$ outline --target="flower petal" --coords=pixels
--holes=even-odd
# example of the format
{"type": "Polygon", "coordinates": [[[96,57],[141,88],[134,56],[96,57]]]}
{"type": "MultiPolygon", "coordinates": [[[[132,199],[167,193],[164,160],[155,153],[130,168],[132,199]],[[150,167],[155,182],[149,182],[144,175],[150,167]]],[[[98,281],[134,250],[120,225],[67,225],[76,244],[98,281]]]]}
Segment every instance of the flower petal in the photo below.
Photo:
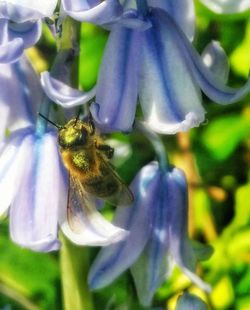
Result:
{"type": "Polygon", "coordinates": [[[214,74],[219,77],[224,84],[228,81],[229,69],[229,62],[227,57],[224,51],[219,42],[213,41],[207,45],[203,51],[201,56],[204,63],[214,74]]]}
{"type": "Polygon", "coordinates": [[[16,61],[22,56],[24,49],[23,39],[17,38],[16,39],[0,45],[0,64],[12,63],[16,61]]]}
{"type": "Polygon", "coordinates": [[[65,108],[69,108],[77,106],[83,104],[87,102],[94,97],[96,92],[96,88],[95,87],[90,90],[91,91],[85,92],[85,93],[72,88],[64,83],[50,76],[51,75],[47,72],[43,72],[41,75],[41,82],[44,90],[47,96],[53,101],[65,108]]]}
{"type": "Polygon", "coordinates": [[[9,40],[13,40],[17,38],[21,38],[23,40],[24,48],[26,48],[32,46],[40,39],[42,31],[42,25],[40,20],[38,21],[33,22],[28,21],[24,23],[11,23],[9,22],[8,28],[9,40]]]}
{"type": "Polygon", "coordinates": [[[178,49],[182,54],[182,58],[186,60],[189,71],[192,72],[193,77],[197,82],[204,93],[212,100],[218,103],[222,104],[226,104],[233,103],[239,100],[247,94],[250,90],[250,77],[247,82],[243,87],[236,89],[227,86],[222,82],[220,78],[210,71],[204,63],[199,55],[187,39],[186,37],[176,25],[170,16],[162,11],[155,9],[155,15],[165,26],[175,39],[176,45],[178,49]]]}
{"type": "Polygon", "coordinates": [[[11,131],[34,124],[35,119],[38,107],[41,101],[43,95],[42,92],[38,77],[26,57],[23,56],[19,61],[12,64],[0,64],[0,85],[1,83],[0,102],[1,121],[0,130],[0,141],[4,136],[5,128],[7,128],[11,131]]]}
{"type": "Polygon", "coordinates": [[[195,28],[195,16],[194,5],[193,1],[187,0],[147,0],[148,4],[150,7],[159,8],[164,10],[168,12],[169,14],[175,21],[185,34],[190,40],[193,40],[195,28]]]}
{"type": "Polygon", "coordinates": [[[247,10],[250,9],[250,4],[249,0],[236,0],[238,1],[232,0],[226,0],[228,1],[222,0],[200,0],[203,4],[213,11],[217,13],[223,14],[234,13],[239,13],[247,10]]]}
{"type": "Polygon", "coordinates": [[[163,17],[168,14],[161,10],[153,9],[152,21],[153,27],[146,31],[142,43],[142,52],[141,56],[143,61],[141,68],[139,84],[139,96],[145,120],[152,129],[157,132],[167,134],[173,134],[179,131],[186,131],[192,127],[197,126],[204,120],[204,110],[201,104],[200,92],[191,74],[190,70],[176,41],[175,33],[169,29],[168,25],[163,17]]]}
{"type": "Polygon", "coordinates": [[[106,246],[110,244],[115,243],[123,239],[127,236],[128,232],[120,228],[113,225],[109,222],[97,211],[93,201],[88,201],[88,204],[92,205],[87,208],[79,205],[78,201],[75,201],[73,206],[71,206],[70,224],[68,220],[68,215],[67,208],[60,209],[59,216],[59,223],[64,234],[74,243],[78,245],[99,246],[106,246]]]}
{"type": "Polygon", "coordinates": [[[109,131],[116,130],[127,131],[131,130],[132,125],[134,121],[136,106],[138,87],[138,79],[140,64],[141,38],[140,32],[131,30],[118,25],[111,32],[104,54],[97,84],[96,103],[91,106],[91,113],[102,130],[109,131]]]}
{"type": "Polygon", "coordinates": [[[6,139],[5,146],[2,150],[0,157],[1,164],[0,169],[0,192],[1,196],[0,205],[0,215],[4,214],[9,207],[14,198],[17,191],[19,183],[21,182],[23,173],[25,169],[25,163],[24,159],[29,151],[30,144],[32,143],[29,133],[30,133],[30,129],[26,129],[24,130],[15,132],[9,137],[11,138],[6,139]]]}
{"type": "Polygon", "coordinates": [[[151,163],[142,169],[138,174],[132,184],[132,190],[135,196],[134,204],[128,208],[122,207],[118,207],[113,223],[119,226],[130,231],[129,236],[123,241],[118,244],[112,245],[101,250],[91,268],[89,276],[89,283],[91,288],[95,289],[103,287],[109,284],[132,264],[138,257],[142,251],[149,237],[151,230],[152,206],[154,202],[156,189],[159,184],[158,167],[157,163],[151,163]]]}
{"type": "Polygon", "coordinates": [[[63,9],[64,9],[66,13],[74,19],[81,21],[90,22],[96,24],[104,24],[108,23],[112,21],[122,14],[122,8],[118,0],[108,0],[104,1],[92,0],[62,0],[63,9]]]}
{"type": "Polygon", "coordinates": [[[33,136],[33,142],[28,149],[28,154],[23,158],[25,169],[21,183],[18,189],[18,193],[13,202],[10,209],[10,231],[13,241],[24,247],[30,248],[35,251],[43,251],[45,252],[59,249],[60,243],[57,238],[57,232],[58,210],[62,193],[60,185],[60,180],[61,176],[59,158],[57,146],[57,140],[55,135],[51,133],[46,133],[43,137],[39,138],[33,136]]]}
{"type": "Polygon", "coordinates": [[[7,1],[1,1],[0,6],[0,18],[6,18],[16,22],[24,22],[30,20],[34,20],[39,19],[43,17],[48,17],[52,15],[55,9],[57,4],[57,0],[45,0],[41,1],[31,0],[9,0],[7,1]]]}
{"type": "Polygon", "coordinates": [[[134,280],[138,296],[141,304],[148,307],[150,305],[155,292],[163,283],[172,270],[172,265],[169,257],[168,256],[168,237],[167,220],[168,222],[167,214],[169,205],[164,193],[169,191],[168,184],[161,178],[160,184],[155,195],[154,211],[153,213],[152,234],[143,252],[135,263],[131,268],[132,275],[134,280]]]}
{"type": "Polygon", "coordinates": [[[206,304],[199,298],[196,296],[185,292],[179,299],[177,303],[176,310],[207,310],[208,308],[206,304]]]}
{"type": "Polygon", "coordinates": [[[166,181],[168,185],[168,192],[165,198],[169,205],[168,210],[168,215],[169,239],[170,253],[173,257],[175,261],[180,267],[185,274],[197,285],[208,292],[211,288],[199,278],[193,271],[195,270],[196,260],[194,252],[188,239],[187,225],[188,211],[187,205],[188,205],[187,189],[187,185],[185,175],[180,169],[174,168],[171,173],[166,175],[166,181]]]}

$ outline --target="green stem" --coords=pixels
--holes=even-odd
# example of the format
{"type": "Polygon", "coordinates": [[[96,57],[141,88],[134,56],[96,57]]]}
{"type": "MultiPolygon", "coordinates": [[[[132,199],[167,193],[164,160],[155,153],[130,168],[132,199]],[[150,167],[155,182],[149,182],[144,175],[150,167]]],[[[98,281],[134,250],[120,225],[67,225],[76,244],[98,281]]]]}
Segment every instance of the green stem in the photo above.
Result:
{"type": "MultiPolygon", "coordinates": [[[[69,242],[64,236],[61,236],[62,245],[60,253],[61,276],[64,304],[64,310],[94,310],[92,298],[87,285],[87,276],[89,267],[88,248],[78,247],[69,242]]],[[[78,73],[79,67],[78,48],[78,44],[80,37],[80,28],[81,24],[68,17],[64,21],[62,27],[62,34],[58,43],[58,49],[65,52],[65,59],[71,66],[71,86],[78,88],[78,73]]]]}
{"type": "Polygon", "coordinates": [[[168,170],[169,166],[169,164],[166,152],[163,144],[159,136],[148,128],[145,123],[139,121],[135,121],[135,128],[138,130],[149,140],[153,147],[157,157],[159,164],[160,168],[164,171],[168,170]]]}
{"type": "Polygon", "coordinates": [[[89,264],[88,252],[87,248],[78,247],[74,245],[63,236],[61,236],[62,247],[60,251],[60,260],[62,283],[64,303],[64,310],[92,310],[94,309],[91,295],[88,289],[87,281],[87,277],[89,264]]]}

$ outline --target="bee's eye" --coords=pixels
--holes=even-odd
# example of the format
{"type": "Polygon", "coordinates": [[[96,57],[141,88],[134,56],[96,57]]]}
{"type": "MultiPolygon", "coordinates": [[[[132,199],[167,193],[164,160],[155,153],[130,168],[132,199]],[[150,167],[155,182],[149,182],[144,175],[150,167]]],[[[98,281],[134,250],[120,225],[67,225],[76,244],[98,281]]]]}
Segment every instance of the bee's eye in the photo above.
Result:
{"type": "Polygon", "coordinates": [[[83,129],[82,127],[81,132],[78,139],[77,138],[76,144],[84,145],[87,141],[88,133],[86,129],[84,127],[83,129]]]}

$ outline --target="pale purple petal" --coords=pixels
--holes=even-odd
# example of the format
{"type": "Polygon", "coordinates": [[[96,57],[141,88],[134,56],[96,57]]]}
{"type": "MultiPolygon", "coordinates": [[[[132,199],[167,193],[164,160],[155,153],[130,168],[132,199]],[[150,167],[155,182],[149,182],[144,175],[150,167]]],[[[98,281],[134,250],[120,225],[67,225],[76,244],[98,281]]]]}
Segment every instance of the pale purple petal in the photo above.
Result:
{"type": "Polygon", "coordinates": [[[18,193],[11,205],[10,212],[10,233],[13,241],[24,247],[30,248],[35,251],[43,251],[45,252],[59,249],[60,243],[57,238],[57,232],[58,210],[62,193],[60,184],[62,175],[57,146],[57,139],[55,134],[50,133],[46,133],[43,137],[39,138],[34,135],[32,136],[33,142],[27,150],[29,151],[23,159],[25,168],[21,184],[18,188],[18,193]]]}
{"type": "Polygon", "coordinates": [[[96,88],[94,86],[90,91],[86,92],[82,92],[78,90],[74,89],[62,82],[50,76],[51,75],[47,72],[43,72],[41,75],[41,82],[44,90],[46,94],[51,100],[65,108],[71,108],[76,106],[81,105],[87,102],[94,97],[96,92],[96,88]]]}
{"type": "Polygon", "coordinates": [[[91,106],[91,112],[95,120],[104,131],[115,130],[127,131],[131,130],[135,115],[138,87],[138,78],[140,66],[141,43],[141,37],[140,32],[131,30],[117,25],[111,32],[104,54],[97,84],[96,103],[91,106]]]}
{"type": "Polygon", "coordinates": [[[150,207],[153,208],[153,227],[151,235],[146,247],[139,258],[131,268],[132,275],[134,280],[138,296],[141,304],[148,307],[151,303],[155,291],[163,284],[167,277],[172,271],[172,265],[168,256],[168,232],[167,228],[168,222],[168,214],[169,202],[166,198],[165,192],[169,192],[168,184],[161,178],[160,184],[155,194],[155,203],[150,207]]]}
{"type": "Polygon", "coordinates": [[[6,1],[0,1],[0,18],[5,18],[10,19],[16,22],[24,22],[30,20],[34,20],[39,19],[43,17],[48,17],[52,15],[57,4],[57,0],[44,0],[40,1],[32,0],[10,0],[6,1]]]}
{"type": "Polygon", "coordinates": [[[105,24],[110,22],[114,20],[119,16],[120,16],[122,12],[122,8],[118,0],[108,0],[104,1],[92,0],[62,0],[62,6],[66,13],[74,19],[81,21],[90,22],[96,24],[105,24]]]}
{"type": "Polygon", "coordinates": [[[110,244],[118,242],[126,237],[128,233],[126,230],[120,228],[113,225],[109,222],[97,211],[93,201],[89,201],[88,208],[83,208],[77,204],[74,204],[74,209],[71,214],[70,225],[68,219],[67,208],[59,208],[59,223],[62,231],[66,236],[70,240],[74,243],[78,245],[97,246],[106,246],[110,244]]]}
{"type": "Polygon", "coordinates": [[[32,141],[30,134],[30,129],[26,129],[24,130],[15,132],[5,141],[4,146],[1,151],[0,160],[1,164],[0,169],[0,193],[1,197],[0,204],[0,216],[8,209],[16,194],[18,190],[19,185],[22,180],[23,172],[24,174],[26,164],[25,159],[30,151],[30,148],[32,141]]]}
{"type": "Polygon", "coordinates": [[[9,22],[8,27],[8,31],[9,41],[13,40],[17,38],[21,38],[23,40],[24,48],[26,48],[34,45],[40,38],[42,31],[42,27],[40,19],[39,21],[29,21],[22,23],[15,23],[9,22]]]}
{"type": "Polygon", "coordinates": [[[250,9],[250,1],[248,0],[236,0],[238,1],[232,0],[200,0],[203,4],[213,11],[220,14],[228,14],[239,13],[247,10],[250,9]]]}
{"type": "Polygon", "coordinates": [[[0,123],[0,139],[3,138],[5,129],[7,128],[11,131],[24,127],[32,125],[34,123],[38,107],[41,101],[43,95],[42,92],[38,77],[26,57],[23,56],[19,61],[12,64],[0,64],[0,82],[1,86],[0,99],[1,125],[0,123]]]}
{"type": "Polygon", "coordinates": [[[149,6],[152,7],[156,8],[160,8],[168,12],[171,17],[175,20],[178,25],[190,40],[192,40],[194,36],[195,26],[195,17],[194,4],[192,0],[147,0],[149,6]]]}
{"type": "Polygon", "coordinates": [[[17,38],[13,40],[0,45],[0,65],[3,64],[8,63],[12,63],[16,61],[22,56],[24,49],[23,39],[17,38]]]}
{"type": "Polygon", "coordinates": [[[156,197],[155,198],[156,189],[159,185],[158,165],[155,163],[151,163],[142,169],[138,174],[132,184],[132,191],[134,194],[134,204],[129,207],[118,207],[114,220],[114,224],[130,231],[129,236],[123,241],[118,244],[112,245],[101,250],[91,268],[89,276],[89,283],[91,288],[95,289],[103,287],[109,284],[132,264],[134,263],[142,251],[149,237],[152,230],[152,218],[153,208],[156,197]]]}
{"type": "Polygon", "coordinates": [[[153,27],[146,31],[143,39],[142,46],[143,46],[141,55],[143,63],[141,67],[139,86],[139,96],[145,120],[151,128],[158,133],[173,134],[179,131],[186,131],[192,127],[198,126],[204,119],[204,110],[201,103],[200,91],[197,86],[186,63],[185,58],[176,40],[175,33],[169,29],[168,24],[164,18],[167,13],[157,9],[153,10],[152,21],[153,27]]]}
{"type": "Polygon", "coordinates": [[[192,248],[188,238],[187,222],[188,216],[188,207],[187,186],[186,179],[184,173],[180,169],[174,168],[171,172],[166,175],[166,181],[165,181],[168,185],[168,190],[166,193],[165,199],[168,203],[168,222],[167,224],[169,232],[169,241],[170,253],[173,257],[174,260],[179,266],[182,270],[192,281],[203,289],[209,292],[210,287],[199,278],[194,272],[195,271],[196,259],[195,254],[192,248]]]}
{"type": "Polygon", "coordinates": [[[221,81],[225,83],[228,81],[229,69],[229,62],[227,57],[224,51],[219,42],[215,41],[213,41],[207,45],[203,51],[201,55],[202,59],[204,63],[221,81]]]}
{"type": "Polygon", "coordinates": [[[162,11],[156,9],[154,14],[155,18],[160,19],[162,24],[164,24],[175,39],[175,43],[183,58],[186,62],[190,72],[192,72],[193,77],[204,93],[212,100],[218,103],[223,104],[228,104],[233,103],[239,100],[245,96],[250,90],[250,78],[247,82],[243,87],[236,89],[227,86],[212,72],[209,69],[203,62],[202,58],[200,56],[182,32],[176,25],[170,16],[162,11]]]}
{"type": "MultiPolygon", "coordinates": [[[[132,9],[125,11],[117,23],[131,29],[135,29],[139,31],[143,31],[151,27],[152,25],[149,19],[142,15],[138,10],[132,9]]],[[[117,25],[116,22],[113,26],[114,27],[118,26],[117,25]]],[[[112,24],[111,27],[112,29],[112,24]]]]}

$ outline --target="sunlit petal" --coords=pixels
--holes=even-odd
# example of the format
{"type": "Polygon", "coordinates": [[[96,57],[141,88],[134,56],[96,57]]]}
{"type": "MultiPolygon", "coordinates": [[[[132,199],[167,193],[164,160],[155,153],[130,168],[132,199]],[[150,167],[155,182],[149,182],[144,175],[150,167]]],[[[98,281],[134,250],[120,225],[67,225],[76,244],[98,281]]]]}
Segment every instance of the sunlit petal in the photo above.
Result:
{"type": "Polygon", "coordinates": [[[65,11],[68,15],[77,20],[89,22],[97,24],[103,24],[108,23],[117,18],[122,12],[122,8],[118,0],[108,0],[104,1],[92,0],[62,0],[62,4],[65,11]]]}
{"type": "Polygon", "coordinates": [[[29,134],[31,131],[26,129],[20,132],[15,133],[8,138],[5,144],[6,145],[1,151],[0,159],[1,163],[0,170],[0,191],[1,195],[0,206],[0,216],[8,209],[18,190],[18,187],[22,179],[23,172],[25,171],[25,163],[26,157],[30,151],[30,147],[32,143],[32,140],[29,134]]]}
{"type": "Polygon", "coordinates": [[[44,17],[52,15],[55,9],[58,0],[45,0],[41,1],[31,0],[9,0],[5,1],[0,1],[0,18],[5,18],[10,19],[16,22],[24,22],[30,20],[35,20],[44,17]]]}
{"type": "Polygon", "coordinates": [[[36,251],[46,251],[57,250],[60,244],[57,238],[57,224],[59,203],[60,201],[61,189],[58,185],[58,180],[61,176],[58,155],[56,136],[51,133],[47,133],[43,137],[39,138],[32,136],[33,140],[33,144],[27,149],[29,151],[24,159],[25,173],[23,173],[22,181],[18,189],[18,193],[11,205],[10,212],[10,231],[12,239],[21,246],[29,248],[36,251]]]}
{"type": "Polygon", "coordinates": [[[165,199],[168,203],[168,216],[169,242],[170,252],[173,257],[175,262],[179,265],[182,270],[196,285],[200,286],[203,290],[209,291],[210,287],[199,278],[194,272],[195,271],[196,259],[194,252],[188,239],[187,225],[188,213],[188,207],[187,186],[185,176],[181,170],[174,168],[171,173],[166,175],[166,181],[168,185],[168,193],[167,191],[165,199]]]}
{"type": "Polygon", "coordinates": [[[227,86],[212,72],[209,69],[203,62],[202,58],[200,56],[187,39],[185,35],[178,28],[170,16],[162,11],[158,10],[155,10],[158,17],[165,26],[167,26],[168,30],[175,38],[176,45],[177,45],[179,50],[182,54],[182,58],[185,59],[188,65],[189,69],[192,73],[194,79],[195,79],[202,90],[210,99],[218,103],[223,104],[227,104],[235,102],[239,100],[244,96],[250,91],[250,78],[247,82],[243,87],[236,89],[227,86]]]}
{"type": "Polygon", "coordinates": [[[209,43],[203,51],[201,56],[204,63],[221,81],[225,83],[228,81],[229,69],[229,62],[227,57],[223,49],[219,43],[220,42],[212,41],[213,42],[209,43]]]}
{"type": "Polygon", "coordinates": [[[141,39],[140,32],[134,31],[117,25],[111,33],[104,54],[97,84],[96,103],[91,105],[91,111],[95,120],[103,130],[116,130],[127,131],[131,130],[135,115],[138,87],[138,78],[140,65],[141,43],[141,39]]]}
{"type": "Polygon", "coordinates": [[[131,266],[138,257],[142,251],[150,235],[152,228],[152,205],[154,204],[156,189],[159,185],[158,166],[156,163],[151,163],[140,171],[132,184],[132,190],[135,196],[133,205],[127,208],[123,207],[118,208],[113,223],[121,227],[130,231],[129,236],[123,241],[117,244],[102,249],[91,268],[89,276],[89,283],[91,288],[95,289],[103,287],[109,284],[125,270],[131,266]]]}
{"type": "Polygon", "coordinates": [[[147,0],[149,6],[151,7],[160,8],[167,11],[190,40],[192,40],[194,36],[195,26],[194,20],[195,20],[194,4],[193,1],[187,0],[147,0]]]}
{"type": "Polygon", "coordinates": [[[44,90],[47,96],[53,101],[65,108],[69,108],[83,104],[87,102],[94,97],[96,92],[96,88],[95,87],[90,90],[91,91],[85,92],[85,93],[72,88],[64,83],[54,78],[52,78],[48,72],[43,72],[41,75],[41,82],[44,90]]]}
{"type": "Polygon", "coordinates": [[[190,70],[176,40],[175,33],[170,30],[164,18],[166,13],[161,10],[155,9],[151,18],[153,27],[146,31],[143,40],[142,47],[143,45],[142,53],[143,65],[141,66],[140,79],[139,95],[144,117],[149,126],[155,131],[160,133],[171,134],[181,131],[185,131],[200,124],[204,119],[204,110],[201,104],[200,91],[191,75],[190,70]]]}

